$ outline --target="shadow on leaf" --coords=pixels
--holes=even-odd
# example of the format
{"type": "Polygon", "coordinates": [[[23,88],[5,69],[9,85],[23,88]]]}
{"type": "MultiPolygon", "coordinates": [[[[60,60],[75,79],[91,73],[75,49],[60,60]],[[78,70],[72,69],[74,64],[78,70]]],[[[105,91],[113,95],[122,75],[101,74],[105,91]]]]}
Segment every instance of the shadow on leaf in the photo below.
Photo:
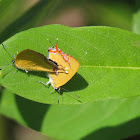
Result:
{"type": "Polygon", "coordinates": [[[90,134],[83,138],[82,140],[94,140],[92,139],[99,140],[109,140],[120,139],[132,136],[133,135],[135,135],[139,133],[140,131],[140,118],[136,118],[136,119],[131,120],[123,124],[119,125],[115,127],[116,126],[112,127],[106,127],[93,132],[93,133],[90,134]]]}
{"type": "Polygon", "coordinates": [[[39,103],[29,100],[23,98],[19,96],[15,95],[17,106],[21,114],[21,115],[26,122],[29,127],[31,127],[31,128],[36,130],[39,131],[41,130],[41,128],[43,121],[44,118],[48,109],[49,109],[50,105],[43,104],[39,103]]]}
{"type": "Polygon", "coordinates": [[[64,88],[71,92],[72,91],[76,91],[80,90],[85,89],[88,85],[87,81],[79,74],[77,72],[72,79],[66,83],[63,87],[64,88]]]}

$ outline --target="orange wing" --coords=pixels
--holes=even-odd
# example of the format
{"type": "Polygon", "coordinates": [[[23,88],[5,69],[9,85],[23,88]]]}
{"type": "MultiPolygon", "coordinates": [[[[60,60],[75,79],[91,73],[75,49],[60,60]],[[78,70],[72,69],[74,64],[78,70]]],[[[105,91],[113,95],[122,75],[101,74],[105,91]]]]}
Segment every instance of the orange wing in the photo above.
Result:
{"type": "Polygon", "coordinates": [[[39,71],[52,72],[52,73],[54,72],[54,68],[57,68],[57,63],[54,62],[50,60],[45,56],[42,54],[32,50],[27,49],[22,51],[16,56],[16,57],[14,61],[15,66],[20,69],[30,71],[39,71]]]}
{"type": "Polygon", "coordinates": [[[54,61],[59,65],[65,68],[66,71],[67,69],[68,73],[60,72],[62,71],[58,70],[58,74],[56,75],[57,74],[48,73],[51,80],[51,83],[54,88],[59,88],[59,87],[64,85],[65,84],[74,76],[77,71],[79,67],[79,63],[76,59],[71,56],[65,54],[59,49],[57,49],[57,47],[55,48],[50,48],[49,51],[49,59],[53,60],[54,61]]]}

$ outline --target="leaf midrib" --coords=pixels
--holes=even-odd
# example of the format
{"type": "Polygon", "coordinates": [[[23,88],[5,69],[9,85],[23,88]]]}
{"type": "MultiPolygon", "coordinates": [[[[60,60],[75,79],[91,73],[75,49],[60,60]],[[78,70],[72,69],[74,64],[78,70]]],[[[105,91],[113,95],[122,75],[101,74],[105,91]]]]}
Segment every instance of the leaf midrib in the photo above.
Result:
{"type": "Polygon", "coordinates": [[[140,69],[140,67],[128,67],[114,66],[83,66],[85,65],[79,67],[85,67],[98,68],[107,68],[110,69],[108,68],[113,69],[140,69]]]}

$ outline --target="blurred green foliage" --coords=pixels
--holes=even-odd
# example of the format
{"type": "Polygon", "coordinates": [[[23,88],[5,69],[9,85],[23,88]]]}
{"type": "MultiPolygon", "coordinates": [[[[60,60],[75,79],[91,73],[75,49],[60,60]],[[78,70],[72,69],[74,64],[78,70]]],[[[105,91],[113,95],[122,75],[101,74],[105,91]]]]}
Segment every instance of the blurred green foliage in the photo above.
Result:
{"type": "MultiPolygon", "coordinates": [[[[61,0],[57,1],[51,0],[32,0],[32,2],[27,0],[0,0],[0,44],[15,34],[24,30],[43,25],[50,24],[58,24],[60,23],[64,25],[75,26],[108,26],[120,28],[134,32],[140,34],[140,0],[120,0],[116,1],[110,0],[77,0],[73,1],[69,0],[61,0]],[[78,12],[78,16],[74,17],[76,16],[78,12]]],[[[100,110],[103,104],[110,106],[116,102],[120,102],[120,100],[109,101],[97,102],[94,104],[98,104],[98,108],[95,107],[94,110],[96,114],[96,117],[93,123],[100,122],[99,117],[106,121],[106,123],[101,121],[98,128],[91,128],[86,134],[87,129],[79,134],[85,133],[84,139],[89,138],[87,139],[100,138],[102,136],[107,139],[117,139],[121,134],[123,139],[124,138],[135,135],[140,133],[139,128],[139,115],[137,103],[139,102],[138,98],[134,99],[130,99],[124,107],[125,113],[123,115],[118,113],[116,108],[116,114],[113,115],[118,117],[109,117],[109,119],[107,114],[106,117],[102,118],[102,113],[100,110]],[[117,124],[113,124],[112,121],[118,119],[123,120],[117,124]],[[103,129],[108,126],[112,123],[111,129],[103,129]],[[132,117],[127,118],[129,113],[132,117]],[[128,119],[130,122],[127,123],[128,119]],[[121,132],[125,131],[124,134],[121,132]],[[99,112],[96,110],[97,108],[99,112]],[[113,137],[116,135],[117,137],[113,137]],[[134,118],[137,117],[137,119],[134,118]],[[88,137],[85,136],[88,135],[88,137]]],[[[30,101],[24,101],[22,102],[17,102],[24,105],[20,107],[22,108],[15,109],[12,113],[17,110],[20,110],[22,113],[18,115],[21,115],[21,125],[27,118],[29,122],[33,122],[28,126],[41,132],[41,126],[39,130],[34,126],[40,126],[39,122],[29,117],[30,113],[28,110],[29,109],[39,106],[35,103],[30,104],[30,101]],[[25,102],[26,102],[27,107],[27,111],[25,107],[25,102]],[[22,118],[23,113],[24,111],[24,118],[22,118]]],[[[58,113],[60,108],[52,105],[48,108],[45,109],[44,105],[40,103],[40,106],[43,106],[43,110],[47,110],[46,114],[49,119],[46,119],[47,124],[44,125],[46,129],[47,125],[54,116],[51,116],[57,109],[58,113]]],[[[5,127],[5,123],[2,117],[0,117],[0,139],[8,139],[5,137],[6,133],[5,127]]],[[[65,115],[68,116],[72,115],[73,110],[68,109],[72,107],[65,107],[66,113],[65,115]]],[[[86,116],[90,112],[89,111],[88,104],[82,107],[88,111],[80,115],[86,116]]],[[[9,104],[11,99],[4,98],[3,103],[9,104]]],[[[53,132],[55,129],[55,122],[52,132],[50,128],[49,135],[54,137],[53,132]]],[[[79,122],[80,125],[82,121],[79,115],[75,120],[75,122],[79,122]]],[[[73,128],[70,123],[67,127],[70,133],[73,128]]],[[[9,112],[5,110],[1,110],[1,105],[0,110],[3,115],[9,112]],[[1,111],[5,111],[4,113],[1,111]]],[[[14,118],[12,115],[7,116],[16,120],[17,115],[14,114],[14,118]]],[[[39,115],[35,116],[41,118],[42,118],[41,122],[43,122],[43,116],[39,117],[39,115]]],[[[56,115],[56,124],[59,120],[56,115]]],[[[108,114],[107,106],[106,110],[102,109],[108,114]]],[[[8,107],[4,104],[3,104],[3,107],[8,107]]],[[[25,99],[21,99],[17,101],[21,101],[25,99]]],[[[121,103],[120,105],[120,113],[121,111],[121,103]]],[[[63,120],[59,125],[63,124],[63,120]]],[[[6,95],[10,97],[9,93],[6,95]]],[[[2,94],[5,94],[1,90],[2,94]]],[[[61,133],[55,133],[58,135],[61,133]]],[[[112,109],[111,112],[115,111],[112,109]]],[[[84,127],[81,125],[80,128],[84,127]]],[[[90,103],[89,107],[91,107],[90,103]]],[[[60,115],[62,115],[63,111],[60,115]]],[[[77,108],[77,106],[74,107],[77,108]]],[[[76,111],[75,114],[76,117],[76,111]]]]}

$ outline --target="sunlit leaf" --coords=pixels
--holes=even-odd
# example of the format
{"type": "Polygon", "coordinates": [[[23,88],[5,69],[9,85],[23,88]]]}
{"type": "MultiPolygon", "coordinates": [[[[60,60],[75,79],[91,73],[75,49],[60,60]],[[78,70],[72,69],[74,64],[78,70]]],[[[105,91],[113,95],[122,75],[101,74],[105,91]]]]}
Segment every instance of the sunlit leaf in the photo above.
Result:
{"type": "MultiPolygon", "coordinates": [[[[140,95],[140,47],[134,46],[133,43],[139,41],[140,41],[140,35],[135,34],[130,32],[115,28],[103,27],[90,27],[72,28],[64,26],[58,25],[49,25],[33,29],[22,32],[16,35],[4,42],[4,44],[7,49],[13,56],[12,59],[6,50],[1,46],[0,49],[0,66],[2,67],[10,63],[14,58],[14,54],[16,55],[17,51],[19,52],[25,49],[31,49],[41,53],[48,56],[47,50],[51,45],[47,38],[51,40],[54,45],[56,42],[56,38],[59,38],[58,47],[68,54],[72,56],[78,60],[80,64],[77,74],[63,87],[71,92],[64,92],[60,98],[60,104],[78,104],[90,102],[100,100],[122,98],[138,96],[140,95]],[[69,93],[72,92],[80,97],[80,99],[69,93]]],[[[52,104],[58,104],[58,93],[56,92],[49,94],[53,89],[51,86],[47,87],[36,81],[40,81],[47,82],[48,80],[43,72],[31,72],[28,74],[21,70],[14,74],[15,70],[16,70],[14,66],[9,65],[2,70],[2,75],[0,79],[0,83],[6,88],[14,93],[31,100],[43,103],[52,104]]]]}

